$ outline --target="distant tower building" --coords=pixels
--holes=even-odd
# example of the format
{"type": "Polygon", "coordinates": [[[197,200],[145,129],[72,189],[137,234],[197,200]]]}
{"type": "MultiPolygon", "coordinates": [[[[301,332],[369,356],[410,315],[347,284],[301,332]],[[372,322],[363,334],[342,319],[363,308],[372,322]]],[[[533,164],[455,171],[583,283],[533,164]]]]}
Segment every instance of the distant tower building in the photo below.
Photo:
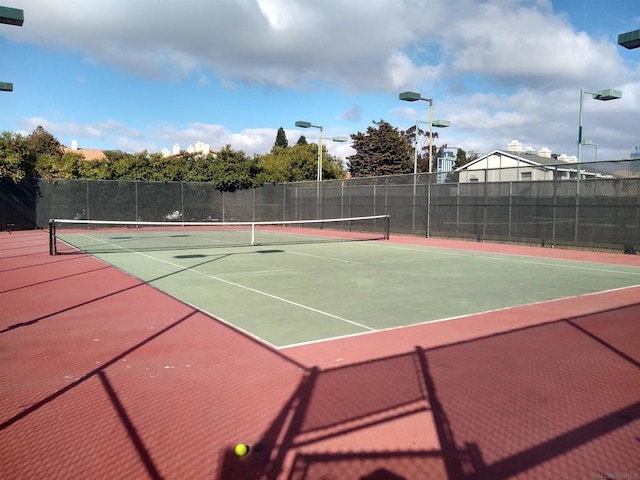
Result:
{"type": "Polygon", "coordinates": [[[557,159],[568,163],[577,163],[577,157],[575,156],[569,156],[565,154],[560,154],[557,159]]]}
{"type": "Polygon", "coordinates": [[[633,147],[633,150],[630,157],[632,159],[640,159],[640,145],[637,145],[633,147]]]}
{"type": "Polygon", "coordinates": [[[74,151],[78,150],[78,145],[77,140],[72,140],[71,145],[71,150],[75,150],[74,151]]]}
{"type": "Polygon", "coordinates": [[[171,152],[166,148],[163,148],[161,152],[163,157],[167,157],[170,156],[171,152]]]}
{"type": "Polygon", "coordinates": [[[436,170],[437,174],[437,183],[446,183],[446,178],[448,173],[453,171],[455,163],[457,158],[457,154],[458,148],[444,148],[441,154],[437,159],[437,166],[436,170]]]}
{"type": "Polygon", "coordinates": [[[175,143],[173,147],[173,155],[177,155],[180,154],[180,148],[179,144],[175,143]]]}
{"type": "Polygon", "coordinates": [[[187,147],[187,152],[191,154],[195,153],[195,149],[193,145],[189,145],[188,149],[187,147]]]}
{"type": "Polygon", "coordinates": [[[210,145],[200,141],[197,141],[195,147],[195,152],[207,155],[210,153],[210,145]]]}
{"type": "Polygon", "coordinates": [[[550,149],[546,147],[544,147],[539,150],[538,155],[541,157],[547,158],[551,158],[551,155],[552,153],[550,149]]]}
{"type": "Polygon", "coordinates": [[[514,140],[508,143],[507,151],[512,152],[522,152],[523,150],[523,144],[516,140],[514,140]]]}

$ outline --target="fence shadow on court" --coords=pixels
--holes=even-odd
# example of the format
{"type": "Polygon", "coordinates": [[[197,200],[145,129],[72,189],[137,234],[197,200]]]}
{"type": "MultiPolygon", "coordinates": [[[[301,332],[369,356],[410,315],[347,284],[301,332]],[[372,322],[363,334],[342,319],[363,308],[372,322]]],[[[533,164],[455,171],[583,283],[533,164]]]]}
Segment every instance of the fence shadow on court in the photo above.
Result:
{"type": "Polygon", "coordinates": [[[495,479],[527,474],[540,478],[578,478],[605,471],[634,471],[633,458],[638,458],[637,429],[640,416],[640,348],[633,339],[639,337],[640,303],[633,305],[502,333],[431,349],[418,348],[405,354],[326,370],[311,369],[249,456],[238,459],[231,450],[223,451],[218,479],[259,479],[318,480],[328,478],[363,480],[402,480],[430,478],[469,479],[495,479]],[[341,437],[412,417],[426,429],[436,427],[439,449],[375,449],[367,445],[345,444],[341,437]]]}

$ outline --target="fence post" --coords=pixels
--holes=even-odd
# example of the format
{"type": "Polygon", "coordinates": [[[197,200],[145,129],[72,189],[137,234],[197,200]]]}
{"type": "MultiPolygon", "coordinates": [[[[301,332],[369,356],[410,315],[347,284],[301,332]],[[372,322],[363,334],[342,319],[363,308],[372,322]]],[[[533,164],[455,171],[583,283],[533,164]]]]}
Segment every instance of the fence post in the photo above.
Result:
{"type": "Polygon", "coordinates": [[[509,193],[508,214],[508,237],[511,237],[512,233],[512,213],[513,191],[513,182],[509,180],[509,193]]]}
{"type": "Polygon", "coordinates": [[[225,192],[223,191],[221,191],[222,199],[222,221],[224,222],[226,221],[225,202],[225,192]]]}
{"type": "Polygon", "coordinates": [[[184,222],[185,220],[185,213],[184,194],[184,182],[182,181],[180,181],[181,191],[181,221],[184,222]]]}
{"type": "Polygon", "coordinates": [[[456,193],[456,236],[459,235],[459,226],[460,206],[460,182],[458,178],[456,193]]]}
{"type": "Polygon", "coordinates": [[[89,184],[89,180],[86,180],[86,216],[85,214],[86,219],[90,219],[90,197],[89,184]]]}
{"type": "Polygon", "coordinates": [[[253,194],[253,220],[255,223],[256,219],[256,190],[254,186],[251,190],[252,190],[253,194]]]}
{"type": "Polygon", "coordinates": [[[283,193],[282,200],[282,221],[286,221],[286,189],[287,185],[285,182],[282,186],[283,193]]]}
{"type": "Polygon", "coordinates": [[[578,242],[578,233],[579,211],[580,183],[579,175],[580,174],[578,170],[576,177],[576,183],[575,206],[574,230],[574,242],[578,242]]]}
{"type": "Polygon", "coordinates": [[[138,192],[138,181],[134,181],[135,201],[135,221],[139,221],[140,220],[139,211],[138,192]]]}
{"type": "Polygon", "coordinates": [[[485,241],[486,237],[487,212],[487,205],[488,183],[488,170],[489,169],[485,168],[484,175],[484,180],[483,203],[483,222],[482,237],[482,241],[485,241]]]}
{"type": "Polygon", "coordinates": [[[557,166],[555,166],[553,174],[553,189],[552,212],[552,240],[551,238],[552,247],[555,246],[556,240],[556,234],[557,212],[557,166]]]}
{"type": "Polygon", "coordinates": [[[388,177],[385,177],[385,186],[384,205],[384,214],[387,215],[388,215],[388,177]]]}
{"type": "Polygon", "coordinates": [[[433,174],[427,174],[427,217],[426,234],[426,238],[430,238],[431,234],[430,227],[431,229],[431,186],[432,178],[431,178],[433,174]]]}

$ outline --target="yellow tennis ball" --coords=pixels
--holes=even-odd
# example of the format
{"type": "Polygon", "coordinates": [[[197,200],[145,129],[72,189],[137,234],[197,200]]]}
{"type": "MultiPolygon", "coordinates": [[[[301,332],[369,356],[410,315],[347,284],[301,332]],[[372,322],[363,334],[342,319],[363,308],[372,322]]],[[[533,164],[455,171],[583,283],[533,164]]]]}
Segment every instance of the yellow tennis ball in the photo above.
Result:
{"type": "Polygon", "coordinates": [[[239,457],[245,456],[249,451],[249,446],[241,443],[235,446],[234,450],[235,454],[239,457]]]}

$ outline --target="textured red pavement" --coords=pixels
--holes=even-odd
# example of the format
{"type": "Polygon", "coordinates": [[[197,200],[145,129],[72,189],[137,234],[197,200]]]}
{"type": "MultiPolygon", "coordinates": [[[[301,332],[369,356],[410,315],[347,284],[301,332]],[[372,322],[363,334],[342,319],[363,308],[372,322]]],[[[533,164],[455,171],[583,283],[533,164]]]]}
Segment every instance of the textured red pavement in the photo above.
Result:
{"type": "MultiPolygon", "coordinates": [[[[0,479],[38,478],[301,479],[405,480],[431,478],[597,478],[597,474],[640,475],[640,287],[499,311],[494,313],[273,351],[217,321],[84,254],[49,257],[45,232],[0,232],[0,479]],[[238,460],[230,451],[238,441],[252,445],[249,456],[238,460]]],[[[640,257],[438,240],[394,238],[402,242],[638,266],[640,257]]]]}

